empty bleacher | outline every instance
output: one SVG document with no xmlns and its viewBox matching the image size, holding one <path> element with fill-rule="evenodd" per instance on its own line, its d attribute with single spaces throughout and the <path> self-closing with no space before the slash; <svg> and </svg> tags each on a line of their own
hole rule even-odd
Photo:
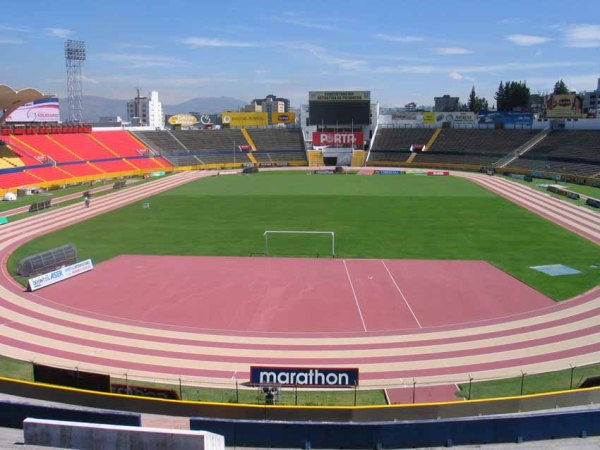
<svg viewBox="0 0 600 450">
<path fill-rule="evenodd" d="M 96 161 L 92 162 L 93 166 L 97 168 L 106 173 L 112 173 L 129 172 L 137 170 L 136 167 L 125 161 L 120 159 L 113 159 L 115 160 Z"/>
<path fill-rule="evenodd" d="M 26 169 L 26 172 L 46 182 L 51 181 L 66 180 L 72 177 L 68 172 L 66 172 L 55 166 L 50 166 L 48 167 L 42 167 Z"/>
<path fill-rule="evenodd" d="M 305 147 L 303 137 L 302 130 L 298 128 L 293 128 L 289 129 L 246 129 L 255 145 L 257 151 L 283 150 L 290 151 L 298 151 L 305 152 Z"/>
<path fill-rule="evenodd" d="M 58 134 L 47 136 L 47 138 L 70 150 L 84 160 L 91 160 L 111 158 L 118 156 L 117 154 L 97 142 L 86 133 L 80 133 L 76 134 Z"/>
<path fill-rule="evenodd" d="M 433 135 L 434 130 L 427 128 L 380 128 L 377 132 L 370 152 L 369 159 L 369 163 L 383 163 L 387 161 L 392 162 L 405 162 L 411 156 L 410 149 L 413 144 L 427 144 Z"/>
<path fill-rule="evenodd" d="M 585 176 L 600 176 L 600 131 L 591 131 L 553 130 L 541 141 L 531 149 L 509 164 L 508 167 L 540 171 L 575 174 Z"/>
<path fill-rule="evenodd" d="M 15 136 L 15 140 L 21 141 L 15 145 L 21 144 L 21 148 L 24 146 L 29 150 L 38 154 L 50 157 L 52 159 L 57 162 L 65 162 L 83 159 L 76 153 L 60 144 L 53 139 L 59 135 L 25 135 L 17 138 Z"/>
<path fill-rule="evenodd" d="M 248 145 L 248 144 L 240 129 L 223 129 L 219 130 L 196 130 L 172 131 L 173 136 L 187 148 L 191 152 L 203 152 L 224 151 L 231 152 L 236 149 L 241 145 Z"/>
<path fill-rule="evenodd" d="M 42 183 L 40 179 L 24 171 L 20 170 L 20 171 L 7 172 L 3 172 L 0 176 L 0 188 L 5 189 L 14 188 L 24 186 L 33 186 Z"/>
<path fill-rule="evenodd" d="M 146 150 L 146 147 L 127 131 L 103 131 L 99 132 L 92 132 L 91 137 L 104 145 L 120 156 L 125 157 L 137 157 L 141 155 L 140 150 Z"/>
<path fill-rule="evenodd" d="M 86 162 L 78 162 L 76 163 L 64 164 L 59 167 L 70 174 L 75 178 L 80 177 L 85 177 L 98 175 L 104 172 L 102 172 L 91 164 Z"/>
</svg>

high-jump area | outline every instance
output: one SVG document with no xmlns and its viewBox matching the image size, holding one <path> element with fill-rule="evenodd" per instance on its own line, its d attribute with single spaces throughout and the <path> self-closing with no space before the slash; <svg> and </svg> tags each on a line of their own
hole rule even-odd
<svg viewBox="0 0 600 450">
<path fill-rule="evenodd" d="M 100 264 L 92 271 L 30 294 L 33 300 L 61 309 L 117 322 L 167 329 L 191 330 L 229 334 L 304 336 L 308 334 L 327 336 L 385 334 L 399 330 L 416 330 L 434 327 L 441 328 L 494 322 L 525 315 L 530 312 L 555 305 L 553 301 L 485 261 L 354 259 L 325 259 L 258 257 L 214 257 L 123 255 Z"/>
</svg>

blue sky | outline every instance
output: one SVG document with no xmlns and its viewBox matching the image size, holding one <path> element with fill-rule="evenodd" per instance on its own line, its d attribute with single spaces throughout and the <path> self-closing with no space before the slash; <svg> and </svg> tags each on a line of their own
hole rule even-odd
<svg viewBox="0 0 600 450">
<path fill-rule="evenodd" d="M 573 90 L 594 90 L 600 73 L 600 8 L 597 1 L 423 1 L 307 1 L 289 2 L 263 1 L 111 1 L 11 1 L 10 13 L 0 17 L 0 82 L 16 88 L 33 87 L 66 97 L 66 78 L 63 48 L 66 38 L 86 41 L 88 58 L 83 67 L 83 93 L 114 98 L 132 98 L 138 85 L 143 91 L 158 90 L 163 103 L 175 103 L 195 97 L 228 96 L 246 100 L 271 94 L 291 98 L 293 107 L 306 102 L 308 90 L 372 90 L 372 98 L 385 106 L 402 106 L 411 101 L 429 106 L 436 95 L 451 94 L 466 100 L 472 86 L 491 103 L 500 80 L 526 80 L 533 93 L 551 90 L 555 81 L 562 78 Z"/>
</svg>

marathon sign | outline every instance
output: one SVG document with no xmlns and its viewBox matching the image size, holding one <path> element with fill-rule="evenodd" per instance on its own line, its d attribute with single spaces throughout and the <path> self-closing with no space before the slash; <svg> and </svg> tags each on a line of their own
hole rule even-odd
<svg viewBox="0 0 600 450">
<path fill-rule="evenodd" d="M 252 366 L 250 369 L 250 384 L 255 385 L 266 385 L 323 387 L 351 387 L 358 386 L 359 378 L 359 368 L 326 368 L 322 369 L 312 368 L 305 368 L 265 367 Z"/>
<path fill-rule="evenodd" d="M 29 279 L 28 282 L 29 291 L 33 291 L 56 283 L 62 281 L 93 269 L 93 265 L 91 259 L 89 259 L 67 266 L 66 266 L 51 272 Z"/>
<path fill-rule="evenodd" d="M 357 147 L 362 148 L 364 139 L 362 132 L 313 132 L 312 141 L 313 146 L 344 147 Z"/>
</svg>

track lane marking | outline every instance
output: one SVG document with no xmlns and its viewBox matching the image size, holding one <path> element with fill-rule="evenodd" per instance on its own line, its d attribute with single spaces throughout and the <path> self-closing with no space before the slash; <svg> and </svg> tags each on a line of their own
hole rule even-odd
<svg viewBox="0 0 600 450">
<path fill-rule="evenodd" d="M 413 310 L 410 305 L 402 291 L 398 285 L 395 279 L 391 273 L 384 260 L 380 260 L 397 290 L 400 294 L 403 300 L 411 313 L 419 328 L 423 328 L 421 324 Z"/>
<path fill-rule="evenodd" d="M 347 276 L 353 295 L 359 314 L 362 323 L 363 329 L 366 333 L 367 329 L 364 319 L 358 300 L 352 281 L 347 267 L 346 260 L 342 260 Z"/>
</svg>

